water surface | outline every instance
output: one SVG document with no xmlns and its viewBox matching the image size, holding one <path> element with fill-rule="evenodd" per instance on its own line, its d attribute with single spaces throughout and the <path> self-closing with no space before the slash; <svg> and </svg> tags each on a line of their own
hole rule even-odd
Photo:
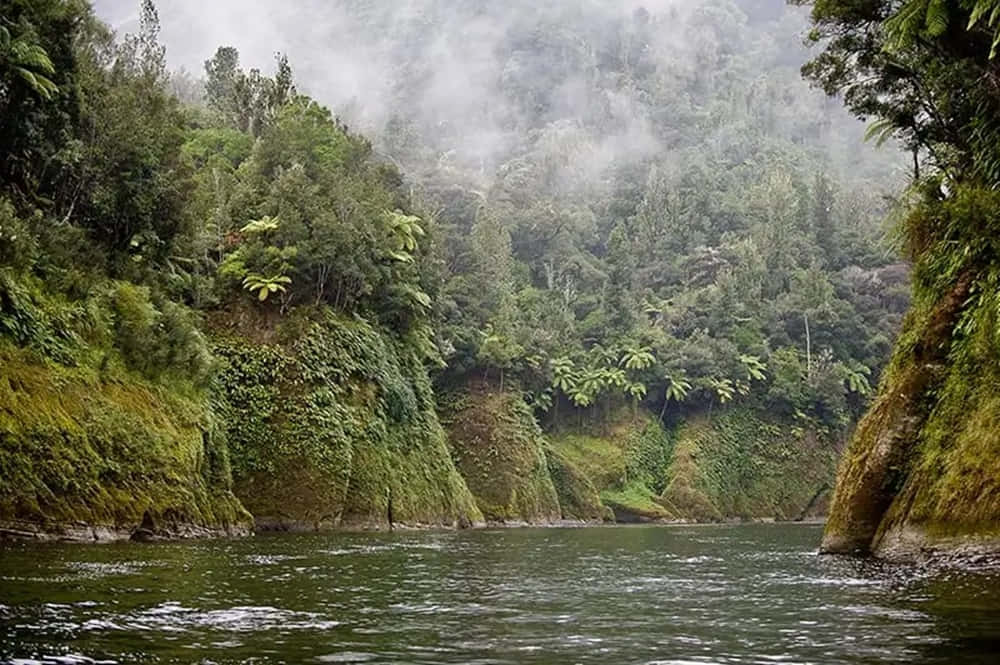
<svg viewBox="0 0 1000 665">
<path fill-rule="evenodd" d="M 118 663 L 315 663 L 612 664 L 687 665 L 701 663 L 1000 663 L 1000 574 L 978 571 L 928 573 L 919 569 L 815 555 L 821 529 L 796 524 L 686 527 L 626 527 L 375 534 L 320 534 L 261 536 L 245 540 L 155 544 L 8 546 L 0 551 L 0 662 L 89 662 L 82 658 Z"/>
</svg>

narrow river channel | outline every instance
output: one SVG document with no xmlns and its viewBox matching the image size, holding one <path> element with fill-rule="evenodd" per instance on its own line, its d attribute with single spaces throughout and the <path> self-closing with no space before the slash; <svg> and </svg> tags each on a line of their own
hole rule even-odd
<svg viewBox="0 0 1000 665">
<path fill-rule="evenodd" d="M 260 536 L 246 540 L 92 546 L 66 545 L 8 545 L 0 550 L 0 662 L 229 663 L 511 663 L 678 664 L 715 663 L 1000 663 L 1000 575 L 973 571 L 930 572 L 915 568 L 816 555 L 820 527 L 805 525 L 731 525 L 695 527 L 630 527 Z"/>
</svg>

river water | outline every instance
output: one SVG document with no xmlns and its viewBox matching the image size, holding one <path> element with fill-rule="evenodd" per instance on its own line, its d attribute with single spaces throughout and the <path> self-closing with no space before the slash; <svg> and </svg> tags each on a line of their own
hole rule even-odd
<svg viewBox="0 0 1000 665">
<path fill-rule="evenodd" d="M 9 545 L 0 550 L 0 662 L 231 663 L 295 663 L 630 664 L 685 665 L 700 663 L 1000 663 L 1000 574 L 982 571 L 940 572 L 815 555 L 821 528 L 807 525 L 734 525 L 693 527 L 633 527 L 260 536 L 244 540 L 90 546 L 70 545 Z"/>
</svg>

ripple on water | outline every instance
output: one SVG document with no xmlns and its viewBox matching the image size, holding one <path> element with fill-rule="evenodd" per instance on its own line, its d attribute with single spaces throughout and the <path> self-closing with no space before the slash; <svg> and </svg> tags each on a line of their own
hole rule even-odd
<svg viewBox="0 0 1000 665">
<path fill-rule="evenodd" d="M 868 665 L 878 663 L 995 665 L 988 641 L 1000 636 L 1000 578 L 947 576 L 815 555 L 819 527 L 734 525 L 707 528 L 480 531 L 452 533 L 306 534 L 234 541 L 99 549 L 69 546 L 0 554 L 0 659 L 18 655 L 24 665 L 92 665 L 93 660 L 40 660 L 43 653 L 85 654 L 123 663 L 208 664 L 370 663 L 547 665 L 553 663 L 650 665 L 765 664 Z"/>
<path fill-rule="evenodd" d="M 306 555 L 274 554 L 253 554 L 244 557 L 245 562 L 251 565 L 264 566 L 273 565 L 288 561 L 305 559 Z"/>
<path fill-rule="evenodd" d="M 168 602 L 146 610 L 128 615 L 117 629 L 171 632 L 181 632 L 204 629 L 210 629 L 234 633 L 251 633 L 275 630 L 301 631 L 306 630 L 322 631 L 338 627 L 343 623 L 328 619 L 317 613 L 299 612 L 268 606 L 238 606 L 224 609 L 206 610 L 185 607 L 178 603 Z"/>
<path fill-rule="evenodd" d="M 352 652 L 348 651 L 346 652 L 334 653 L 317 656 L 316 660 L 322 663 L 360 663 L 367 662 L 377 659 L 378 655 L 373 653 L 359 652 Z"/>
</svg>

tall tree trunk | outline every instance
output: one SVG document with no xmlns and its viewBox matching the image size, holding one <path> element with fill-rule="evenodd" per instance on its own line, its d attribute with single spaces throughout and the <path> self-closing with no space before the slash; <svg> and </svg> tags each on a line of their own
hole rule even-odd
<svg viewBox="0 0 1000 665">
<path fill-rule="evenodd" d="M 811 339 L 808 314 L 804 313 L 805 330 L 806 338 L 807 371 L 807 378 L 810 385 L 812 385 L 812 375 L 811 352 Z"/>
</svg>

